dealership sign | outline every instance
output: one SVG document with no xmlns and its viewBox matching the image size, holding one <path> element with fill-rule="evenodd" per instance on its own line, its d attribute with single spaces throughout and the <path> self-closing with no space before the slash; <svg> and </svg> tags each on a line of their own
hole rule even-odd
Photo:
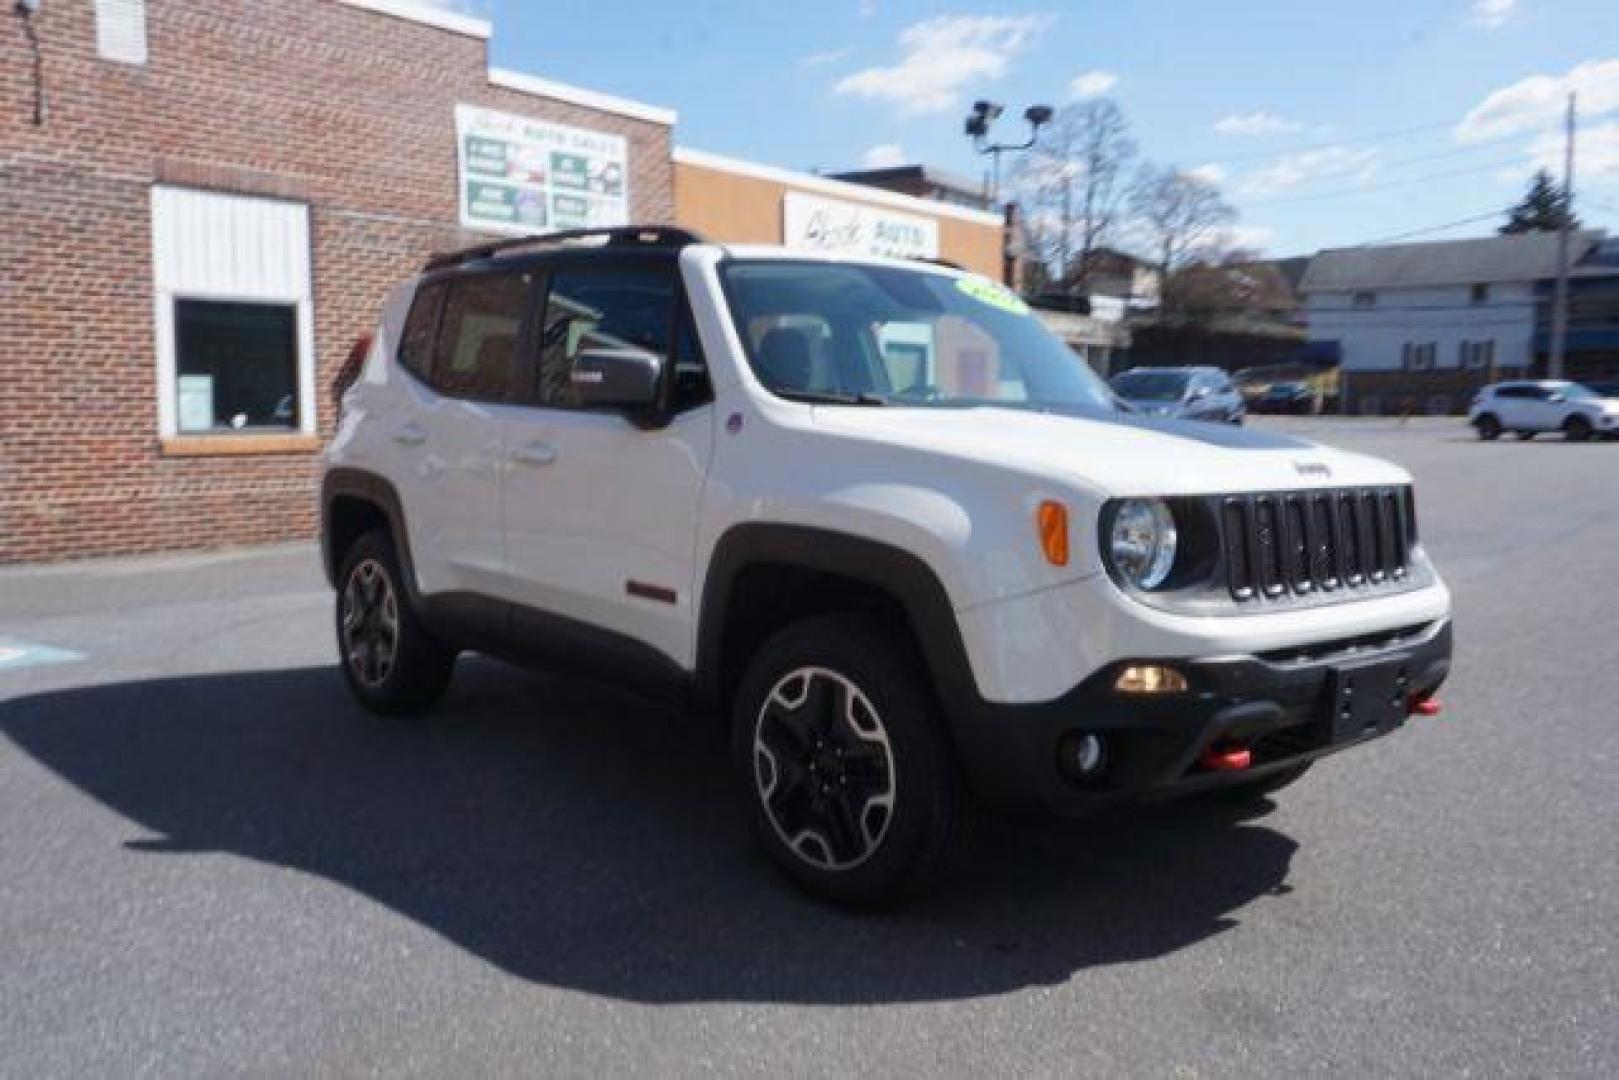
<svg viewBox="0 0 1619 1080">
<path fill-rule="evenodd" d="M 783 195 L 784 240 L 785 246 L 825 251 L 903 258 L 937 258 L 939 254 L 938 222 L 930 218 L 896 213 L 868 205 L 788 192 Z"/>
<path fill-rule="evenodd" d="M 628 224 L 627 143 L 622 137 L 460 104 L 455 109 L 458 152 L 461 226 L 481 231 L 523 234 L 581 227 L 608 227 Z"/>
</svg>

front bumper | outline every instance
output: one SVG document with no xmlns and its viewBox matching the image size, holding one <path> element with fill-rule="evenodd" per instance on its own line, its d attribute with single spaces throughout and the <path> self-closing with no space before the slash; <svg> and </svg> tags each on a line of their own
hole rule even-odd
<svg viewBox="0 0 1619 1080">
<path fill-rule="evenodd" d="M 1351 738 L 1334 740 L 1332 729 L 1337 672 L 1349 665 L 1386 664 L 1397 670 L 1410 700 L 1432 696 L 1448 676 L 1452 649 L 1450 621 L 1439 620 L 1298 649 L 1196 659 L 1137 657 L 1108 664 L 1056 700 L 1034 704 L 974 703 L 955 725 L 957 742 L 972 785 L 985 805 L 1004 812 L 1063 817 L 1080 816 L 1119 801 L 1169 798 L 1212 787 L 1246 781 L 1368 741 L 1400 727 L 1404 717 Z M 1123 695 L 1112 689 L 1118 670 L 1130 662 L 1171 664 L 1186 674 L 1190 685 L 1185 693 L 1159 696 Z M 1059 747 L 1065 738 L 1094 733 L 1106 741 L 1109 765 L 1101 774 L 1081 784 L 1059 769 Z M 1253 764 L 1239 772 L 1212 771 L 1199 765 L 1204 751 L 1217 746 L 1249 749 Z"/>
</svg>

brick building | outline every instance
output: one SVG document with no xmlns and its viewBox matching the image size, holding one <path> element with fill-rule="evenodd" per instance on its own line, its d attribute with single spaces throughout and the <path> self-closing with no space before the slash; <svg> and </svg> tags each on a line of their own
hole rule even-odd
<svg viewBox="0 0 1619 1080">
<path fill-rule="evenodd" d="M 309 537 L 315 528 L 317 465 L 358 340 L 372 329 L 386 292 L 437 250 L 570 227 L 681 222 L 717 239 L 943 258 L 998 276 L 1004 231 L 993 213 L 674 148 L 674 111 L 488 66 L 489 23 L 410 0 L 43 0 L 32 14 L 8 4 L 0 34 L 0 488 L 0 563 L 244 544 Z"/>
<path fill-rule="evenodd" d="M 312 534 L 318 448 L 333 424 L 337 377 L 355 340 L 372 326 L 387 288 L 419 267 L 428 253 L 506 231 L 539 231 L 572 223 L 665 222 L 673 219 L 672 112 L 487 66 L 488 23 L 397 0 L 46 0 L 30 19 L 6 10 L 0 38 L 0 518 L 0 562 L 261 542 Z M 534 140 L 570 140 L 580 153 L 524 158 Z M 513 146 L 512 175 L 470 184 L 468 172 L 500 173 L 501 155 Z"/>
</svg>

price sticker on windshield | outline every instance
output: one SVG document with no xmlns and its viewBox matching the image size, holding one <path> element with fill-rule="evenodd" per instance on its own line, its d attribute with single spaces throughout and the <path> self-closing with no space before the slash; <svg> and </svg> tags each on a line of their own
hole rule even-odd
<svg viewBox="0 0 1619 1080">
<path fill-rule="evenodd" d="M 956 287 L 962 293 L 982 303 L 1016 315 L 1026 315 L 1030 312 L 1027 304 L 1009 290 L 985 278 L 979 277 L 964 277 L 956 279 Z"/>
</svg>

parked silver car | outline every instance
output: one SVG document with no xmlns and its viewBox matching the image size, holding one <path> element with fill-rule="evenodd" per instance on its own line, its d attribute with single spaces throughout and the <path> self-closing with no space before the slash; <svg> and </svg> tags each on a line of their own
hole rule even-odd
<svg viewBox="0 0 1619 1080">
<path fill-rule="evenodd" d="M 1242 423 L 1245 413 L 1244 399 L 1225 372 L 1215 367 L 1152 367 L 1130 369 L 1114 376 L 1111 381 L 1113 391 L 1133 409 L 1146 415 L 1237 424 Z"/>
</svg>

